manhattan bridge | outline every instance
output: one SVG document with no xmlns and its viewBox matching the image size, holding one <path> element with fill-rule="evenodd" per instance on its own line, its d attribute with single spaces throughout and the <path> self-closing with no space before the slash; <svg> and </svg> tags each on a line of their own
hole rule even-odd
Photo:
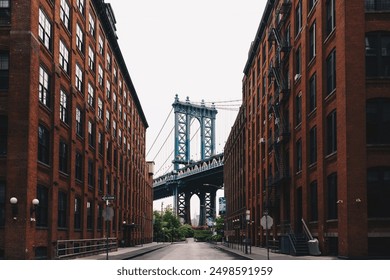
<svg viewBox="0 0 390 280">
<path fill-rule="evenodd" d="M 172 150 L 163 157 L 162 163 L 157 162 L 155 176 L 153 182 L 154 201 L 171 197 L 173 198 L 173 210 L 184 223 L 191 224 L 191 211 L 190 200 L 195 194 L 199 199 L 199 209 L 193 209 L 199 213 L 199 225 L 206 225 L 208 221 L 213 221 L 216 216 L 216 199 L 217 191 L 223 189 L 223 165 L 224 157 L 223 150 L 224 142 L 219 144 L 219 152 L 216 148 L 216 117 L 218 110 L 222 110 L 224 121 L 229 127 L 221 129 L 225 133 L 223 142 L 227 140 L 231 125 L 228 120 L 235 118 L 241 100 L 207 102 L 193 102 L 187 97 L 185 101 L 180 101 L 176 94 L 171 110 L 154 142 L 148 152 L 149 154 L 164 129 L 173 112 L 174 115 L 174 126 L 157 152 L 153 162 L 160 155 L 162 150 Z"/>
</svg>

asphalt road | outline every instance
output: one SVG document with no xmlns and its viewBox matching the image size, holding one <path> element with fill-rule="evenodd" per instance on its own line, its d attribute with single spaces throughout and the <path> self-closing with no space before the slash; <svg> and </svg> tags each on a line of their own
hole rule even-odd
<svg viewBox="0 0 390 280">
<path fill-rule="evenodd" d="M 192 239 L 187 239 L 189 242 L 174 243 L 166 247 L 146 254 L 132 259 L 133 260 L 236 260 L 240 259 L 239 256 L 222 251 L 217 249 L 211 244 L 203 242 L 196 242 Z"/>
</svg>

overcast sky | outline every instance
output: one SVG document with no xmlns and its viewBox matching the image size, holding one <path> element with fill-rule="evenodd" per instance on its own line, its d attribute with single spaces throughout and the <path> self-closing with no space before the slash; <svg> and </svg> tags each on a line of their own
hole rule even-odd
<svg viewBox="0 0 390 280">
<path fill-rule="evenodd" d="M 180 100 L 185 100 L 187 96 L 193 101 L 199 102 L 203 99 L 207 102 L 241 100 L 243 71 L 248 56 L 248 51 L 254 38 L 267 0 L 105 0 L 111 4 L 117 21 L 117 33 L 120 47 L 149 125 L 147 132 L 147 152 L 155 140 L 171 109 L 175 94 L 179 95 Z M 216 124 L 217 152 L 221 152 L 237 113 L 231 110 L 218 110 Z M 166 137 L 161 135 L 148 155 L 147 160 L 153 160 Z M 173 113 L 167 122 L 165 130 L 169 131 L 174 125 Z M 173 138 L 165 144 L 173 151 Z M 162 162 L 156 159 L 156 170 L 161 168 Z M 169 157 L 168 150 L 162 157 Z"/>
</svg>

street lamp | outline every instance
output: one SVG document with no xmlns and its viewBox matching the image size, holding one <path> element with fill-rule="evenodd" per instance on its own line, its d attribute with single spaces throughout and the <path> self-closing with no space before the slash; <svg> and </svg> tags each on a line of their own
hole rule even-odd
<svg viewBox="0 0 390 280">
<path fill-rule="evenodd" d="M 246 210 L 246 219 L 247 225 L 246 230 L 247 232 L 245 242 L 245 254 L 248 254 L 248 250 L 249 234 L 249 230 L 250 214 L 250 210 Z"/>
</svg>

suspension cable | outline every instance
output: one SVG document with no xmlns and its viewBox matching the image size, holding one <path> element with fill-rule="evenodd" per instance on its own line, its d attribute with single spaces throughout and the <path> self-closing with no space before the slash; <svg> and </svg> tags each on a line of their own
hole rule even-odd
<svg viewBox="0 0 390 280">
<path fill-rule="evenodd" d="M 157 140 L 165 126 L 173 110 L 173 107 L 172 107 L 163 125 L 155 139 L 148 151 L 146 155 L 146 158 L 152 149 Z"/>
</svg>

